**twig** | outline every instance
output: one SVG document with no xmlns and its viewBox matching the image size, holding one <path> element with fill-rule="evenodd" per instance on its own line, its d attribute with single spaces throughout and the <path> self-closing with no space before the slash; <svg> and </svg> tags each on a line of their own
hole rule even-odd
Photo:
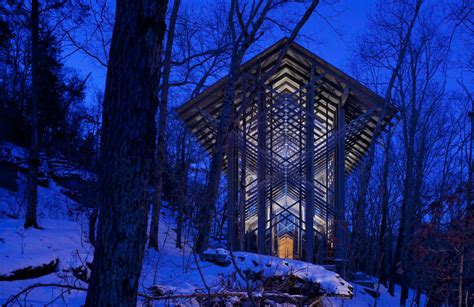
<svg viewBox="0 0 474 307">
<path fill-rule="evenodd" d="M 106 68 L 108 67 L 108 63 L 106 63 L 98 56 L 94 54 L 88 50 L 84 47 L 77 43 L 76 41 L 67 30 L 66 32 L 65 32 L 69 39 L 76 49 L 81 51 L 85 53 L 88 56 L 94 59 L 101 65 Z"/>
<path fill-rule="evenodd" d="M 41 284 L 43 283 L 36 283 L 34 284 L 29 286 L 25 288 L 16 294 L 9 297 L 9 298 L 6 302 L 2 304 L 3 307 L 7 307 L 10 304 L 17 300 L 21 295 L 30 291 L 36 288 L 43 287 L 55 287 L 62 288 L 70 290 L 87 291 L 87 288 L 84 288 L 76 286 L 68 285 L 53 283 Z"/>
<path fill-rule="evenodd" d="M 238 267 L 235 261 L 234 254 L 233 256 L 232 246 L 230 249 L 230 255 L 232 263 L 235 269 L 238 274 L 245 282 L 247 286 L 247 292 L 248 298 L 252 306 L 257 306 L 252 294 L 250 281 L 248 279 L 242 272 Z"/>
<path fill-rule="evenodd" d="M 199 264 L 198 261 L 195 250 L 194 248 L 193 251 L 192 251 L 196 265 L 198 271 L 205 287 L 208 293 L 207 293 L 210 297 L 211 293 L 211 290 L 209 286 L 208 286 L 206 282 Z"/>
</svg>

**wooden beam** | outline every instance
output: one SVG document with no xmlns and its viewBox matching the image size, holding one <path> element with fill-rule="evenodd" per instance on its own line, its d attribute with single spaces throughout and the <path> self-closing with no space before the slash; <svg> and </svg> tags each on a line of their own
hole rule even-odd
<svg viewBox="0 0 474 307">
<path fill-rule="evenodd" d="M 336 143 L 335 164 L 335 206 L 336 210 L 335 219 L 335 259 L 337 260 L 344 261 L 345 255 L 345 147 L 345 122 L 344 105 L 349 93 L 349 89 L 347 86 L 344 90 L 345 95 L 343 94 L 337 109 L 336 119 L 338 136 Z"/>
<path fill-rule="evenodd" d="M 228 217 L 228 245 L 231 250 L 239 250 L 239 245 L 237 235 L 237 222 L 238 220 L 236 206 L 237 208 L 238 178 L 238 158 L 236 142 L 236 138 L 235 131 L 230 131 L 227 137 L 227 195 Z"/>
<path fill-rule="evenodd" d="M 309 90 L 307 94 L 306 105 L 306 111 L 308 115 L 306 118 L 306 152 L 310 158 L 305 160 L 306 176 L 306 182 L 308 183 L 306 186 L 305 219 L 306 229 L 306 261 L 310 263 L 314 262 L 314 201 L 315 203 L 314 194 L 314 166 L 313 161 L 315 142 L 314 137 L 315 115 L 314 117 L 315 109 L 315 67 L 314 63 L 311 67 L 311 73 Z"/>
<path fill-rule="evenodd" d="M 265 155 L 266 149 L 266 144 L 265 109 L 265 93 L 262 87 L 258 99 L 258 119 L 257 117 L 258 125 L 258 145 L 257 174 L 258 185 L 257 198 L 258 229 L 257 238 L 258 254 L 266 254 L 265 244 L 266 238 L 266 210 L 265 193 L 266 185 L 264 185 L 266 168 L 266 159 Z"/>
</svg>

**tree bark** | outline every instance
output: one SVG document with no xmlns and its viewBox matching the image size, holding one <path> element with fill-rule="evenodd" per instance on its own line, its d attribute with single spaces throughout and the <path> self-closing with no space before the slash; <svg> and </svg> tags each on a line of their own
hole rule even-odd
<svg viewBox="0 0 474 307">
<path fill-rule="evenodd" d="M 180 0 L 175 0 L 172 11 L 167 38 L 165 54 L 164 58 L 161 94 L 160 108 L 158 126 L 158 135 L 156 161 L 156 175 L 157 181 L 155 191 L 155 195 L 152 207 L 152 214 L 150 230 L 149 247 L 158 250 L 158 241 L 159 219 L 161 208 L 161 199 L 163 180 L 163 176 L 166 146 L 165 137 L 165 133 L 167 118 L 169 83 L 171 64 L 171 55 L 173 44 L 175 28 L 178 13 L 180 4 Z"/>
<path fill-rule="evenodd" d="M 179 189 L 175 189 L 178 194 L 177 197 L 178 212 L 177 221 L 177 232 L 176 247 L 181 249 L 182 245 L 182 237 L 183 225 L 185 210 L 187 195 L 187 178 L 188 166 L 189 164 L 186 158 L 187 130 L 183 131 L 183 138 L 179 148 L 180 153 L 179 162 L 178 173 L 176 177 L 177 185 Z"/>
<path fill-rule="evenodd" d="M 29 166 L 27 180 L 27 208 L 24 228 L 34 227 L 35 228 L 39 228 L 37 221 L 37 193 L 39 166 L 40 165 L 39 154 L 38 110 L 39 80 L 39 51 L 38 47 L 39 41 L 39 7 L 38 0 L 32 0 L 31 13 L 31 55 L 32 67 L 31 98 L 30 116 L 31 126 L 31 137 L 29 155 Z"/>
<path fill-rule="evenodd" d="M 95 207 L 93 210 L 89 219 L 88 235 L 89 241 L 91 245 L 95 246 L 96 240 L 96 233 L 95 235 L 96 224 L 98 217 L 98 209 Z"/>
<path fill-rule="evenodd" d="M 390 158 L 390 152 L 392 132 L 390 128 L 387 133 L 387 137 L 384 152 L 384 158 L 382 174 L 382 204 L 381 202 L 382 210 L 382 214 L 380 231 L 379 240 L 379 262 L 380 260 L 379 275 L 380 283 L 386 284 L 388 278 L 387 273 L 387 224 L 388 218 L 389 200 L 388 181 Z"/>
<path fill-rule="evenodd" d="M 157 107 L 156 95 L 160 78 L 160 60 L 162 41 L 166 29 L 165 18 L 167 4 L 166 0 L 154 1 L 147 0 L 133 1 L 118 0 L 116 7 L 116 12 L 106 84 L 101 142 L 101 168 L 99 173 L 100 187 L 98 232 L 91 277 L 86 300 L 86 306 L 136 306 L 137 290 L 146 240 L 148 208 L 147 191 L 152 165 L 156 133 L 155 118 Z"/>
</svg>

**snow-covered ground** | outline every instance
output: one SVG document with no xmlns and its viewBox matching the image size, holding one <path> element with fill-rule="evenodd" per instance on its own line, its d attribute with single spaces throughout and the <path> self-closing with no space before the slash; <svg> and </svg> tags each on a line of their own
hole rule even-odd
<svg viewBox="0 0 474 307">
<path fill-rule="evenodd" d="M 73 276 L 71 269 L 84 265 L 92 260 L 93 250 L 87 239 L 87 220 L 83 213 L 76 210 L 79 205 L 65 195 L 65 190 L 50 177 L 48 187 L 39 187 L 39 224 L 43 229 L 23 229 L 24 193 L 24 176 L 20 174 L 17 181 L 20 188 L 15 192 L 0 187 L 0 276 L 9 276 L 16 270 L 28 267 L 36 267 L 60 260 L 55 271 L 48 275 L 36 278 L 12 281 L 0 281 L 0 304 L 4 303 L 13 295 L 34 284 L 59 284 L 86 289 L 87 285 Z M 181 249 L 175 247 L 176 237 L 174 219 L 165 207 L 160 222 L 160 251 L 146 250 L 139 288 L 140 293 L 150 293 L 151 286 L 158 285 L 169 294 L 185 294 L 205 292 L 208 287 L 215 293 L 227 289 L 245 292 L 246 282 L 237 274 L 233 263 L 225 267 L 198 260 L 191 250 L 189 235 L 184 235 L 185 241 Z M 260 272 L 264 276 L 284 275 L 290 273 L 303 279 L 319 283 L 328 295 L 324 300 L 324 306 L 373 306 L 376 300 L 360 286 L 347 283 L 335 273 L 320 266 L 302 262 L 242 252 L 235 252 L 234 257 L 236 265 L 240 271 Z M 20 296 L 14 305 L 41 306 L 46 304 L 58 306 L 81 306 L 85 300 L 85 291 L 60 288 L 48 286 L 35 288 Z M 399 288 L 395 297 L 390 296 L 382 285 L 377 303 L 378 306 L 398 306 Z M 13 156 L 21 158 L 21 151 L 13 148 Z M 352 293 L 352 299 L 339 299 L 332 295 L 350 296 Z M 182 301 L 187 305 L 191 301 Z M 163 300 L 156 305 L 163 305 Z M 414 295 L 410 291 L 410 299 Z"/>
<path fill-rule="evenodd" d="M 20 219 L 0 219 L 0 275 L 7 276 L 13 271 L 31 266 L 37 267 L 59 259 L 59 265 L 56 272 L 43 277 L 17 281 L 0 281 L 0 302 L 5 302 L 10 296 L 35 283 L 65 284 L 86 287 L 84 283 L 77 280 L 72 276 L 71 269 L 91 259 L 92 250 L 86 239 L 86 234 L 80 222 L 55 219 L 41 219 L 42 230 L 32 229 L 24 230 Z M 163 217 L 161 227 L 162 248 L 160 253 L 149 249 L 145 257 L 139 292 L 147 293 L 149 288 L 154 285 L 163 285 L 174 294 L 188 294 L 203 291 L 206 286 L 217 292 L 230 286 L 234 289 L 245 291 L 245 282 L 236 275 L 233 265 L 225 267 L 202 261 L 195 262 L 189 248 L 179 249 L 175 248 L 175 233 Z M 290 271 L 320 283 L 322 287 L 331 294 L 351 295 L 346 284 L 336 274 L 317 265 L 242 252 L 235 252 L 235 259 L 240 270 L 264 271 L 264 276 L 283 275 Z M 66 302 L 71 305 L 79 305 L 84 302 L 84 291 L 71 291 L 62 295 L 63 289 L 52 287 L 40 287 L 29 292 L 26 298 L 22 295 L 21 302 L 41 305 L 53 301 L 60 305 Z M 202 278 L 198 270 L 198 266 L 202 274 Z"/>
<path fill-rule="evenodd" d="M 47 263 L 57 258 L 60 260 L 57 272 L 38 278 L 25 280 L 0 282 L 0 302 L 5 302 L 10 296 L 35 283 L 55 283 L 75 285 L 81 287 L 87 286 L 73 277 L 69 270 L 90 258 L 91 249 L 85 238 L 86 233 L 80 222 L 54 219 L 41 219 L 43 230 L 23 229 L 21 220 L 0 219 L 0 274 L 7 274 L 15 269 Z M 146 294 L 151 285 L 164 285 L 172 294 L 187 294 L 205 290 L 204 278 L 208 287 L 216 291 L 231 284 L 236 288 L 245 289 L 245 283 L 235 275 L 233 266 L 222 267 L 206 262 L 198 261 L 203 277 L 199 274 L 193 255 L 189 253 L 189 247 L 181 250 L 174 247 L 175 243 L 174 232 L 164 216 L 161 227 L 162 248 L 160 253 L 149 249 L 145 257 L 139 291 Z M 258 262 L 260 267 L 265 269 L 265 274 L 281 274 L 292 270 L 321 283 L 326 290 L 346 295 L 347 287 L 338 283 L 337 275 L 319 266 L 293 261 L 247 253 L 236 252 L 237 265 L 243 271 L 247 268 L 255 268 L 254 262 Z M 54 301 L 53 305 L 62 305 L 79 306 L 85 301 L 85 291 L 70 291 L 61 295 L 64 290 L 53 287 L 41 287 L 31 291 L 26 298 L 22 296 L 21 302 L 26 302 L 30 305 L 42 305 Z M 373 306 L 375 299 L 364 291 L 363 287 L 353 284 L 354 294 L 352 299 L 339 299 L 332 297 L 325 299 L 325 306 Z M 390 296 L 382 285 L 378 306 L 398 306 L 398 298 Z"/>
<path fill-rule="evenodd" d="M 74 284 L 80 286 L 84 286 L 81 282 L 75 279 L 68 270 L 72 267 L 78 266 L 91 252 L 90 246 L 84 242 L 80 224 L 75 222 L 57 219 L 41 219 L 42 230 L 32 229 L 23 229 L 21 220 L 13 219 L 0 219 L 0 275 L 8 276 L 13 271 L 31 266 L 36 267 L 59 259 L 58 272 L 41 277 L 32 279 L 0 282 L 0 304 L 6 302 L 10 296 L 35 283 L 50 284 L 48 283 Z M 65 305 L 60 294 L 65 290 L 52 287 L 35 288 L 27 297 L 21 296 L 20 304 L 40 306 L 52 301 L 54 305 Z M 80 306 L 84 301 L 84 293 L 73 291 L 64 296 L 68 305 Z"/>
</svg>

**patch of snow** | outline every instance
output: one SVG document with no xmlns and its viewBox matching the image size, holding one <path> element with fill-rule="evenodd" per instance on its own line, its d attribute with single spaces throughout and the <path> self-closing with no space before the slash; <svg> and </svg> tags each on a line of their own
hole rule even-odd
<svg viewBox="0 0 474 307">
<path fill-rule="evenodd" d="M 0 254 L 1 272 L 8 272 L 25 266 L 44 263 L 56 257 L 60 259 L 59 269 L 56 273 L 34 279 L 4 282 L 0 282 L 0 301 L 4 302 L 13 294 L 35 283 L 54 283 L 86 285 L 74 279 L 67 271 L 72 267 L 76 267 L 86 261 L 91 261 L 92 250 L 85 239 L 84 225 L 78 222 L 54 219 L 43 219 L 42 226 L 46 228 L 42 230 L 31 229 L 23 230 L 21 220 L 0 219 Z M 229 286 L 229 282 L 237 289 L 244 291 L 246 284 L 235 273 L 235 269 L 232 264 L 227 267 L 220 267 L 204 261 L 195 261 L 189 243 L 182 249 L 175 248 L 176 236 L 171 218 L 166 215 L 161 218 L 160 231 L 160 252 L 148 248 L 144 260 L 139 291 L 145 293 L 149 292 L 151 288 L 158 285 L 165 294 L 185 294 L 205 292 L 206 285 L 217 292 Z M 295 260 L 285 259 L 243 252 L 233 252 L 237 265 L 241 271 L 248 269 L 255 271 L 262 270 L 264 275 L 285 274 L 291 272 L 320 283 L 322 287 L 330 293 L 348 294 L 348 286 L 340 284 L 341 280 L 336 273 L 327 270 L 320 266 Z M 82 291 L 72 291 L 65 294 L 63 298 L 57 298 L 63 290 L 52 287 L 34 289 L 27 297 L 27 302 L 32 305 L 43 305 L 56 298 L 59 305 L 79 306 L 84 303 L 86 293 Z M 365 292 L 362 286 L 353 283 L 353 299 L 326 298 L 324 303 L 330 306 L 373 306 L 374 298 Z M 382 285 L 378 306 L 397 306 L 400 291 L 397 287 L 395 297 L 391 297 Z M 215 252 L 231 255 L 224 249 L 216 249 Z M 410 299 L 415 295 L 411 290 Z M 198 270 L 198 266 L 203 275 L 203 279 Z"/>
<path fill-rule="evenodd" d="M 344 300 L 339 298 L 333 297 L 326 298 L 323 302 L 323 306 L 333 306 L 356 307 L 364 307 L 373 306 L 377 300 L 377 306 L 385 307 L 396 306 L 400 306 L 400 302 L 401 288 L 397 285 L 395 288 L 394 296 L 391 296 L 386 287 L 380 284 L 379 292 L 380 294 L 378 298 L 376 299 L 365 291 L 365 287 L 353 283 L 354 289 L 354 294 L 351 300 Z M 417 306 L 413 303 L 415 299 L 415 291 L 410 289 L 409 294 L 407 301 L 407 306 Z M 425 295 L 421 295 L 420 306 L 426 306 L 427 297 Z M 375 290 L 376 290 L 378 285 L 375 285 Z"/>
<path fill-rule="evenodd" d="M 208 254 L 208 255 L 212 254 L 220 256 L 230 256 L 230 252 L 227 250 L 223 248 L 210 248 L 205 251 L 204 250 L 204 254 Z"/>
<path fill-rule="evenodd" d="M 41 223 L 42 229 L 23 229 L 23 220 L 13 219 L 0 219 L 0 273 L 5 275 L 15 270 L 31 266 L 38 266 L 50 262 L 56 258 L 60 259 L 57 272 L 41 277 L 27 280 L 7 281 L 0 281 L 0 302 L 5 302 L 10 296 L 35 283 L 74 283 L 85 287 L 81 282 L 72 277 L 70 271 L 71 267 L 76 267 L 81 263 L 92 259 L 92 250 L 90 246 L 84 239 L 85 234 L 83 230 L 84 226 L 77 222 L 55 219 L 42 219 Z M 43 305 L 54 299 L 65 290 L 52 287 L 34 289 L 28 296 L 27 303 L 34 305 Z M 76 306 L 83 304 L 85 297 L 85 291 L 72 291 L 66 295 L 68 304 Z M 62 305 L 61 300 L 57 304 Z"/>
<path fill-rule="evenodd" d="M 42 218 L 49 218 L 70 220 L 71 219 L 75 220 L 81 217 L 80 215 L 75 209 L 81 205 L 79 204 L 67 196 L 65 194 L 66 189 L 56 183 L 54 180 L 50 179 L 49 182 L 48 187 L 38 186 L 38 214 L 40 227 L 42 224 Z M 26 176 L 19 171 L 17 181 L 19 186 L 18 191 L 10 191 L 0 186 L 0 218 L 10 216 L 22 217 L 25 215 L 26 205 Z"/>
<path fill-rule="evenodd" d="M 325 292 L 329 295 L 339 295 L 348 297 L 352 295 L 350 288 L 350 284 L 340 277 L 337 273 L 328 270 L 321 266 L 301 261 L 289 259 L 284 259 L 276 257 L 262 255 L 245 252 L 235 252 L 234 254 L 238 268 L 242 271 L 249 270 L 255 272 L 263 272 L 263 277 L 284 276 L 293 275 L 302 279 L 318 283 Z"/>
<path fill-rule="evenodd" d="M 43 219 L 41 225 L 44 228 L 40 230 L 32 228 L 26 229 L 23 228 L 23 220 L 7 219 L 0 219 L 0 264 L 0 274 L 7 274 L 17 269 L 24 268 L 28 266 L 38 266 L 42 264 L 48 263 L 57 258 L 60 260 L 60 269 L 69 269 L 71 265 L 77 263 L 76 257 L 80 256 L 85 259 L 91 251 L 90 247 L 84 240 L 84 235 L 77 223 L 61 220 Z"/>
</svg>

